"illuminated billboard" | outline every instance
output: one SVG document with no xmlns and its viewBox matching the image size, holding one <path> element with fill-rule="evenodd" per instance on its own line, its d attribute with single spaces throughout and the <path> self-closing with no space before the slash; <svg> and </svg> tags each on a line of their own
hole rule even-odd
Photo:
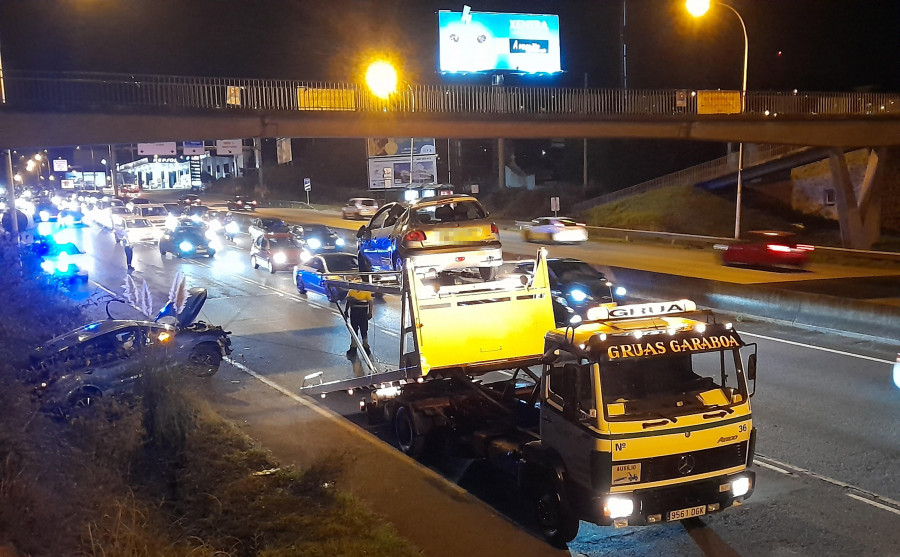
<svg viewBox="0 0 900 557">
<path fill-rule="evenodd" d="M 443 10 L 439 12 L 439 33 L 440 71 L 449 73 L 464 72 L 509 71 L 528 73 L 555 73 L 561 71 L 560 58 L 559 17 L 554 15 L 472 12 L 466 5 L 461 13 Z"/>
</svg>

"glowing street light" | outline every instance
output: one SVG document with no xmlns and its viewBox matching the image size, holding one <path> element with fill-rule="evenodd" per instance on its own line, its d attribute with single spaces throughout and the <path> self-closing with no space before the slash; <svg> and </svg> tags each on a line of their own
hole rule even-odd
<svg viewBox="0 0 900 557">
<path fill-rule="evenodd" d="M 715 2 L 716 4 L 728 9 L 737 16 L 742 28 L 744 45 L 743 66 L 741 97 L 741 113 L 745 112 L 746 108 L 747 75 L 748 57 L 748 37 L 745 23 L 741 16 L 734 8 L 727 4 L 720 2 Z M 735 224 L 735 239 L 740 238 L 741 207 L 742 195 L 743 145 L 740 141 L 738 155 L 737 185 Z M 686 8 L 689 13 L 695 17 L 702 17 L 709 9 L 711 4 L 710 0 L 686 0 Z"/>
<path fill-rule="evenodd" d="M 395 68 L 388 61 L 376 61 L 369 65 L 365 77 L 366 83 L 373 94 L 380 98 L 386 99 L 396 91 L 398 78 Z"/>
</svg>

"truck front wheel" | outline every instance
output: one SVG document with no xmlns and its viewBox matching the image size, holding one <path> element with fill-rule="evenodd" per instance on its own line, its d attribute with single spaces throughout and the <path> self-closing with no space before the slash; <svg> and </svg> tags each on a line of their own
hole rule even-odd
<svg viewBox="0 0 900 557">
<path fill-rule="evenodd" d="M 404 454 L 414 458 L 420 458 L 424 453 L 426 437 L 418 433 L 413 419 L 412 412 L 407 406 L 400 406 L 397 410 L 393 422 L 393 426 L 394 434 L 400 449 Z"/>
<path fill-rule="evenodd" d="M 572 512 L 564 498 L 563 491 L 558 482 L 547 479 L 542 482 L 537 492 L 534 503 L 537 520 L 542 534 L 547 541 L 556 548 L 565 549 L 567 543 L 574 539 L 577 535 L 579 527 L 579 520 Z"/>
</svg>

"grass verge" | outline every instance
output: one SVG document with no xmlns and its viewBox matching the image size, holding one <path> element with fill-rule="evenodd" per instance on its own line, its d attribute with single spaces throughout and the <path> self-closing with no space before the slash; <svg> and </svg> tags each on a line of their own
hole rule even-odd
<svg viewBox="0 0 900 557">
<path fill-rule="evenodd" d="M 46 556 L 289 556 L 392 556 L 419 555 L 419 551 L 354 498 L 335 489 L 342 471 L 340 458 L 330 457 L 302 470 L 281 466 L 271 455 L 189 393 L 189 382 L 199 380 L 175 367 L 146 367 L 131 396 L 103 399 L 98 405 L 78 411 L 63 422 L 38 411 L 27 388 L 16 379 L 30 347 L 85 320 L 78 309 L 61 293 L 50 290 L 16 263 L 15 247 L 0 244 L 0 333 L 0 496 L 0 549 L 22 555 Z"/>
</svg>

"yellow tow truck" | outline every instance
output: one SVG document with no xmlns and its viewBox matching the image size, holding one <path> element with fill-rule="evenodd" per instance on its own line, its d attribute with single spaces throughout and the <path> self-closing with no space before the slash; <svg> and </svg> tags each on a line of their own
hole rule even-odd
<svg viewBox="0 0 900 557">
<path fill-rule="evenodd" d="M 532 274 L 479 283 L 447 286 L 425 284 L 414 269 L 405 269 L 402 287 L 371 286 L 372 290 L 403 295 L 400 368 L 354 380 L 354 385 L 331 385 L 331 390 L 368 384 L 373 390 L 360 404 L 373 420 L 388 419 L 400 450 L 416 458 L 438 448 L 466 457 L 482 458 L 513 477 L 533 503 L 538 526 L 549 543 L 561 547 L 576 536 L 580 520 L 617 527 L 678 521 L 721 511 L 752 496 L 756 474 L 750 470 L 756 442 L 750 403 L 756 387 L 756 344 L 745 344 L 730 323 L 718 323 L 711 311 L 700 311 L 689 299 L 620 306 L 612 304 L 592 308 L 585 323 L 554 329 L 545 253 L 539 251 Z M 334 287 L 365 288 L 355 276 L 352 282 L 334 281 Z M 327 391 L 329 385 L 306 389 L 311 394 Z M 745 365 L 741 350 L 750 352 Z"/>
</svg>

